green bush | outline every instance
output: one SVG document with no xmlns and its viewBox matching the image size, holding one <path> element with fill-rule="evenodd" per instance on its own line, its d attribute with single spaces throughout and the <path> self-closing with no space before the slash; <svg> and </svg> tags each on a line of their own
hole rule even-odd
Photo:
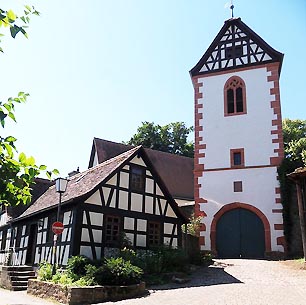
<svg viewBox="0 0 306 305">
<path fill-rule="evenodd" d="M 84 277 L 82 277 L 78 280 L 74 282 L 73 281 L 73 286 L 83 287 L 86 286 L 91 286 L 96 285 L 94 281 L 95 280 L 91 278 L 87 278 L 86 276 Z"/>
<path fill-rule="evenodd" d="M 134 260 L 135 262 L 136 256 L 136 252 L 133 250 L 126 247 L 124 247 L 124 248 L 120 250 L 120 258 L 121 256 L 124 260 L 133 262 Z"/>
<path fill-rule="evenodd" d="M 47 281 L 52 279 L 52 269 L 53 267 L 49 262 L 45 261 L 44 261 L 39 264 L 38 275 L 38 279 L 42 280 L 43 281 Z"/>
<path fill-rule="evenodd" d="M 67 286 L 71 286 L 73 282 L 73 280 L 69 275 L 68 273 L 59 271 L 54 275 L 53 274 L 52 281 L 54 283 L 59 284 Z"/>
<path fill-rule="evenodd" d="M 152 274 L 164 272 L 185 272 L 187 268 L 188 261 L 188 257 L 184 251 L 180 249 L 174 249 L 168 246 L 163 246 L 150 250 L 136 253 L 136 258 L 132 260 L 132 263 L 139 267 L 143 269 L 146 274 Z"/>
<path fill-rule="evenodd" d="M 67 266 L 66 268 L 69 275 L 69 277 L 70 277 L 75 281 L 86 275 L 86 265 L 90 264 L 91 262 L 89 258 L 79 255 L 81 256 L 74 256 L 68 259 Z"/>
<path fill-rule="evenodd" d="M 161 258 L 162 267 L 162 271 L 165 272 L 185 272 L 187 268 L 188 260 L 188 258 L 185 252 L 181 249 L 174 249 L 170 247 L 166 246 L 162 246 L 164 247 L 160 247 L 158 252 Z"/>
<path fill-rule="evenodd" d="M 101 273 L 99 279 L 99 285 L 127 285 L 136 284 L 140 282 L 143 273 L 142 269 L 134 265 L 132 265 L 130 261 L 126 261 L 120 257 L 118 258 L 113 258 L 105 259 L 105 262 L 101 269 Z"/>
<path fill-rule="evenodd" d="M 52 276 L 52 265 L 47 262 L 41 263 L 38 273 L 40 279 L 46 281 L 51 281 L 55 283 L 70 286 L 81 286 L 104 285 L 130 285 L 139 283 L 143 274 L 143 270 L 140 268 L 134 265 L 128 260 L 124 260 L 122 257 L 105 259 L 100 265 L 95 265 L 87 258 L 83 256 L 75 256 L 68 259 L 67 270 L 62 271 L 58 270 L 55 275 Z"/>
</svg>

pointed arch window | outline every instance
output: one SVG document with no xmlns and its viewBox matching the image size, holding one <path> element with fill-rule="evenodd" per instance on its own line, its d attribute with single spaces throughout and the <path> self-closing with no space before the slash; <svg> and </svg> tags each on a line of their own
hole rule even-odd
<svg viewBox="0 0 306 305">
<path fill-rule="evenodd" d="M 224 89 L 224 108 L 225 116 L 238 115 L 247 113 L 246 108 L 246 89 L 244 81 L 239 77 L 238 76 L 234 76 L 230 78 L 229 78 L 225 84 Z"/>
</svg>

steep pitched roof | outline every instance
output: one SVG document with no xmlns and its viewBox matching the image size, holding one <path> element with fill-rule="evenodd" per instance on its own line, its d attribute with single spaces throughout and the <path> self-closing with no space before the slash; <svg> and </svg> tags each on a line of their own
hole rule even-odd
<svg viewBox="0 0 306 305">
<path fill-rule="evenodd" d="M 106 180 L 111 177 L 113 173 L 136 155 L 141 155 L 154 176 L 157 180 L 163 192 L 169 199 L 170 204 L 178 217 L 180 217 L 185 222 L 189 221 L 181 212 L 172 197 L 167 187 L 161 178 L 146 152 L 140 145 L 131 149 L 121 154 L 103 162 L 85 171 L 70 177 L 69 180 L 66 191 L 62 196 L 62 204 L 73 202 L 83 198 L 85 199 L 98 189 L 99 186 Z M 12 221 L 13 222 L 18 221 L 24 218 L 43 211 L 58 206 L 58 198 L 54 184 L 40 197 L 20 216 Z"/>
<path fill-rule="evenodd" d="M 70 177 L 68 183 L 66 192 L 62 196 L 62 204 L 68 203 L 83 197 L 94 191 L 102 182 L 106 179 L 122 164 L 127 160 L 137 154 L 137 153 L 140 148 L 140 146 L 134 148 L 85 171 Z M 52 185 L 49 189 L 30 206 L 21 216 L 14 220 L 14 221 L 56 206 L 57 206 L 58 202 L 58 197 L 55 189 L 55 185 Z"/>
<path fill-rule="evenodd" d="M 232 18 L 225 21 L 223 26 L 210 46 L 196 65 L 190 71 L 191 76 L 206 74 L 219 71 L 223 71 L 237 68 L 245 66 L 259 65 L 265 63 L 278 62 L 280 63 L 279 74 L 280 72 L 283 58 L 283 54 L 275 50 L 250 28 L 238 18 Z"/>
<path fill-rule="evenodd" d="M 193 194 L 194 190 L 193 185 L 193 176 L 194 160 L 190 158 L 150 149 L 144 147 L 144 149 L 150 160 L 173 197 L 192 200 L 194 196 Z M 94 138 L 92 148 L 89 167 L 93 166 L 95 155 L 97 153 L 97 161 L 100 163 L 132 148 L 134 146 L 109 141 L 102 139 Z"/>
</svg>

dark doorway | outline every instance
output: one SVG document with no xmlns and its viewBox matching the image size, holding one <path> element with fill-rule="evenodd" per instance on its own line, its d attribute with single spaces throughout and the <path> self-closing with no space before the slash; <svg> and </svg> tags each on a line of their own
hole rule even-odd
<svg viewBox="0 0 306 305">
<path fill-rule="evenodd" d="M 254 213 L 246 209 L 238 208 L 225 213 L 218 221 L 216 231 L 216 245 L 218 256 L 221 258 L 263 258 L 265 250 L 265 242 L 264 227 L 260 218 Z"/>
<path fill-rule="evenodd" d="M 31 224 L 29 230 L 29 234 L 27 250 L 25 265 L 33 265 L 34 263 L 36 246 L 37 236 L 37 231 L 38 227 L 36 223 L 35 224 Z"/>
</svg>

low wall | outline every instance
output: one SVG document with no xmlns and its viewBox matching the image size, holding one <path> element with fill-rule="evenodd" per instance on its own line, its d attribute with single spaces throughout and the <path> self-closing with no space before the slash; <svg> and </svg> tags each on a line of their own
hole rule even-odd
<svg viewBox="0 0 306 305">
<path fill-rule="evenodd" d="M 142 295 L 146 292 L 144 281 L 139 284 L 127 286 L 98 286 L 76 287 L 69 287 L 57 284 L 35 280 L 28 280 L 28 286 L 27 293 L 31 294 L 38 297 L 52 299 L 65 304 L 74 305 L 90 303 L 97 303 L 107 301 L 118 300 L 130 298 Z"/>
</svg>

